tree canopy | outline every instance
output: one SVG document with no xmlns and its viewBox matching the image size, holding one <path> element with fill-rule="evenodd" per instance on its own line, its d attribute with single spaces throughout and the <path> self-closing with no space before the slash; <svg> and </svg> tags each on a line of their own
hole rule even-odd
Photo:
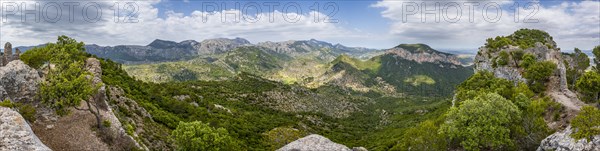
<svg viewBox="0 0 600 151">
<path fill-rule="evenodd" d="M 442 125 L 441 132 L 446 133 L 452 140 L 460 142 L 461 146 L 467 150 L 507 149 L 515 146 L 514 142 L 511 138 L 511 133 L 515 132 L 510 128 L 520 120 L 521 113 L 516 105 L 515 105 L 510 101 L 495 93 L 488 93 L 480 95 L 474 99 L 470 99 L 463 102 L 460 106 L 451 108 L 447 114 L 447 119 L 446 124 Z"/>
<path fill-rule="evenodd" d="M 522 76 L 530 81 L 528 81 L 531 89 L 535 92 L 543 92 L 545 89 L 545 84 L 549 77 L 553 74 L 557 67 L 558 66 L 554 63 L 549 61 L 542 61 L 540 62 L 536 62 L 528 66 Z"/>
<path fill-rule="evenodd" d="M 178 150 L 187 151 L 217 151 L 222 150 L 226 151 L 231 150 L 235 150 L 239 149 L 236 141 L 231 137 L 226 129 L 222 128 L 214 128 L 206 124 L 199 121 L 195 121 L 193 122 L 180 122 L 176 129 L 172 132 L 172 136 L 174 139 Z"/>
<path fill-rule="evenodd" d="M 591 72 L 586 72 L 583 76 L 578 79 L 575 86 L 579 92 L 583 95 L 582 99 L 583 101 L 592 103 L 598 101 L 600 101 L 599 99 L 600 91 L 600 73 L 589 71 Z"/>
<path fill-rule="evenodd" d="M 590 140 L 591 137 L 596 135 L 600 135 L 600 110 L 594 107 L 590 106 L 584 106 L 579 114 L 572 120 L 571 124 L 574 129 L 575 132 L 571 134 L 572 137 L 576 139 L 582 139 L 584 138 Z"/>
<path fill-rule="evenodd" d="M 41 83 L 39 96 L 42 100 L 42 102 L 55 109 L 61 115 L 68 113 L 67 108 L 80 106 L 81 101 L 88 100 L 91 95 L 96 93 L 98 86 L 92 86 L 91 78 L 88 78 L 91 74 L 84 69 L 84 59 L 90 56 L 85 52 L 84 43 L 65 36 L 59 36 L 56 43 L 49 43 L 42 47 L 34 48 L 24 53 L 22 56 L 27 64 L 34 67 L 39 67 L 45 63 L 49 63 L 56 66 L 53 68 L 49 68 L 49 72 L 44 82 Z"/>
</svg>

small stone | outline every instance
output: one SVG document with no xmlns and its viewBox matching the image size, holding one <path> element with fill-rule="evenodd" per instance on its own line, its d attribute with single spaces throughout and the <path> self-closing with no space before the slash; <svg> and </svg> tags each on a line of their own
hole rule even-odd
<svg viewBox="0 0 600 151">
<path fill-rule="evenodd" d="M 352 151 L 368 151 L 366 148 L 362 147 L 354 147 L 353 146 Z"/>
<path fill-rule="evenodd" d="M 50 124 L 51 125 L 46 125 L 46 128 L 47 130 L 55 128 L 54 127 L 54 125 Z"/>
</svg>

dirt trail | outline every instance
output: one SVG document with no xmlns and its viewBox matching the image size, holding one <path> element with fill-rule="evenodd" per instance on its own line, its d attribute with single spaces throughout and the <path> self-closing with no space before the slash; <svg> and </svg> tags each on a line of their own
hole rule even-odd
<svg viewBox="0 0 600 151">
<path fill-rule="evenodd" d="M 41 141 L 53 150 L 67 150 L 90 151 L 99 151 L 110 150 L 108 145 L 105 144 L 101 139 L 97 137 L 96 132 L 91 129 L 96 124 L 96 120 L 93 114 L 89 113 L 88 111 L 84 111 L 72 109 L 71 114 L 61 117 L 56 121 L 39 121 L 32 125 L 32 128 L 35 134 L 39 137 Z M 80 108 L 84 108 L 86 107 L 82 101 Z"/>
<path fill-rule="evenodd" d="M 568 109 L 577 112 L 579 112 L 582 106 L 586 104 L 581 101 L 580 101 L 574 93 L 569 91 L 563 92 L 558 92 L 554 91 L 552 92 L 548 92 L 549 95 L 557 102 L 561 104 L 567 108 Z"/>
</svg>

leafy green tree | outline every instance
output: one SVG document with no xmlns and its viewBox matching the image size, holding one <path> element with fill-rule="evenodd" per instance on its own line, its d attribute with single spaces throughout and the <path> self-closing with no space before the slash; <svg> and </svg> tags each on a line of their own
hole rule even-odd
<svg viewBox="0 0 600 151">
<path fill-rule="evenodd" d="M 574 53 L 569 55 L 573 60 L 573 65 L 568 65 L 568 62 L 565 61 L 567 65 L 567 79 L 569 83 L 569 87 L 571 88 L 575 85 L 577 80 L 585 71 L 590 65 L 590 61 L 587 55 L 577 48 L 575 48 Z"/>
<path fill-rule="evenodd" d="M 497 64 L 501 66 L 503 66 L 508 65 L 509 59 L 509 54 L 505 51 L 501 51 L 499 54 L 499 56 L 497 60 Z"/>
<path fill-rule="evenodd" d="M 583 95 L 582 99 L 587 102 L 592 102 L 599 101 L 600 93 L 600 73 L 594 72 L 587 72 L 577 81 L 576 85 L 577 91 L 583 94 Z"/>
<path fill-rule="evenodd" d="M 101 119 L 98 108 L 97 100 L 91 98 L 92 95 L 97 93 L 97 91 L 100 86 L 93 86 L 91 79 L 91 74 L 84 69 L 84 59 L 89 56 L 85 53 L 84 43 L 75 41 L 75 40 L 65 36 L 59 36 L 57 43 L 48 43 L 45 47 L 35 48 L 29 51 L 31 55 L 37 55 L 42 54 L 45 56 L 31 58 L 40 58 L 43 60 L 30 60 L 30 63 L 34 65 L 39 65 L 40 61 L 56 65 L 56 67 L 50 69 L 45 81 L 41 83 L 39 96 L 42 100 L 42 102 L 55 109 L 59 115 L 63 115 L 68 114 L 69 108 L 72 107 L 79 110 L 86 110 L 93 114 L 96 118 L 98 127 L 101 127 Z M 78 108 L 82 101 L 85 101 L 87 105 L 87 109 L 82 109 Z"/>
<path fill-rule="evenodd" d="M 541 62 L 537 62 L 527 67 L 523 75 L 524 78 L 528 79 L 529 84 L 533 91 L 536 92 L 543 92 L 545 89 L 545 84 L 549 77 L 553 74 L 557 67 L 557 65 L 549 61 L 543 61 Z"/>
<path fill-rule="evenodd" d="M 518 66 L 519 68 L 519 63 L 522 59 L 525 54 L 526 53 L 522 50 L 518 50 L 514 51 L 510 51 L 512 52 L 510 53 L 512 57 L 513 62 L 517 68 Z"/>
<path fill-rule="evenodd" d="M 34 68 L 38 68 L 47 63 L 51 63 L 60 66 L 57 68 L 67 68 L 64 66 L 69 66 L 71 62 L 76 61 L 82 61 L 87 58 L 91 56 L 85 52 L 84 43 L 82 42 L 78 42 L 73 39 L 63 35 L 64 36 L 59 36 L 56 43 L 47 43 L 45 46 L 33 48 L 21 54 L 20 59 L 24 62 L 30 66 Z"/>
<path fill-rule="evenodd" d="M 576 48 L 574 50 L 574 54 L 572 54 L 574 57 L 575 66 L 574 66 L 576 70 L 581 71 L 583 71 L 587 69 L 590 65 L 590 60 L 587 54 L 583 53 L 580 49 Z"/>
<path fill-rule="evenodd" d="M 178 150 L 187 151 L 217 151 L 222 150 L 226 151 L 233 150 L 239 150 L 237 142 L 231 137 L 226 129 L 222 128 L 214 128 L 206 124 L 199 121 L 195 121 L 187 123 L 185 122 L 180 122 L 176 129 L 172 132 L 172 136 L 174 139 Z"/>
<path fill-rule="evenodd" d="M 523 93 L 519 93 L 514 99 L 515 104 L 520 108 L 522 112 L 521 121 L 519 125 L 515 125 L 515 131 L 516 135 L 513 139 L 517 141 L 518 147 L 522 150 L 536 150 L 542 140 L 548 136 L 551 132 L 544 120 L 544 114 L 548 107 L 550 102 L 554 102 L 548 98 L 544 98 L 532 100 L 527 96 Z"/>
<path fill-rule="evenodd" d="M 588 140 L 589 141 L 592 137 L 596 135 L 600 135 L 600 110 L 594 107 L 590 106 L 584 106 L 579 114 L 572 120 L 571 124 L 575 131 L 575 132 L 571 134 L 571 138 L 572 137 L 578 140 L 584 138 Z"/>
<path fill-rule="evenodd" d="M 493 73 L 486 71 L 482 71 L 476 73 L 470 77 L 465 81 L 458 86 L 455 94 L 457 102 L 456 103 L 470 99 L 472 99 L 479 95 L 483 93 L 489 93 L 491 92 L 499 94 L 505 98 L 512 98 L 514 94 L 514 86 L 513 82 L 500 78 L 496 78 Z"/>
<path fill-rule="evenodd" d="M 528 68 L 530 64 L 531 65 L 534 64 L 536 62 L 536 58 L 533 54 L 529 53 L 526 53 L 526 54 L 522 56 L 522 63 L 521 61 L 520 66 L 524 68 Z"/>
<path fill-rule="evenodd" d="M 447 120 L 440 130 L 441 132 L 446 134 L 454 141 L 460 142 L 460 145 L 466 150 L 490 150 L 494 149 L 505 150 L 510 150 L 515 144 L 511 137 L 513 130 L 513 125 L 517 124 L 520 119 L 520 112 L 517 106 L 510 101 L 495 93 L 480 94 L 477 98 L 465 101 L 459 106 L 452 107 L 447 114 Z"/>
<path fill-rule="evenodd" d="M 439 129 L 439 124 L 432 120 L 428 120 L 421 123 L 417 126 L 406 130 L 401 139 L 399 144 L 393 147 L 391 150 L 424 150 L 422 151 L 429 150 L 447 150 L 447 145 L 446 136 L 442 133 L 438 133 Z"/>
</svg>

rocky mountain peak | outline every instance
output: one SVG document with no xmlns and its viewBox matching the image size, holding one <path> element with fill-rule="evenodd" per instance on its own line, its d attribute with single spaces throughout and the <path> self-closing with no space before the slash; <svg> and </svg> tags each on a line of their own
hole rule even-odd
<svg viewBox="0 0 600 151">
<path fill-rule="evenodd" d="M 217 54 L 227 52 L 241 46 L 247 46 L 252 45 L 248 40 L 241 38 L 230 39 L 226 38 L 218 38 L 216 39 L 207 39 L 200 42 L 200 46 L 196 48 L 198 52 L 199 55 L 208 54 Z"/>
<path fill-rule="evenodd" d="M 393 48 L 386 50 L 386 54 L 390 55 L 394 55 L 407 60 L 415 61 L 419 63 L 427 62 L 432 63 L 449 63 L 455 65 L 461 65 L 461 63 L 457 56 L 452 54 L 441 52 L 431 48 L 427 45 L 423 44 L 402 44 Z"/>
<path fill-rule="evenodd" d="M 403 49 L 409 51 L 413 53 L 442 53 L 433 49 L 429 46 L 425 44 L 419 43 L 415 44 L 401 44 L 393 48 Z"/>
<path fill-rule="evenodd" d="M 154 48 L 161 48 L 161 49 L 174 47 L 177 46 L 178 43 L 174 42 L 175 41 L 170 41 L 158 39 L 155 40 L 148 45 L 146 45 Z"/>
<path fill-rule="evenodd" d="M 474 61 L 476 71 L 489 71 L 495 74 L 495 76 L 517 82 L 519 81 L 523 82 L 527 81 L 522 75 L 524 68 L 519 65 L 523 55 L 526 54 L 534 55 L 536 61 L 550 61 L 556 64 L 558 68 L 553 76 L 553 79 L 557 79 L 555 83 L 550 85 L 555 85 L 558 90 L 563 91 L 567 90 L 566 75 L 566 70 L 563 61 L 562 55 L 559 48 L 556 48 L 556 44 L 546 32 L 535 30 L 521 29 L 510 35 L 505 37 L 497 37 L 494 39 L 488 39 L 486 45 L 482 47 L 480 47 Z"/>
<path fill-rule="evenodd" d="M 528 82 L 523 76 L 525 69 L 521 64 L 526 57 L 522 56 L 529 55 L 534 57 L 535 61 L 548 61 L 556 64 L 556 69 L 553 74 L 549 77 L 549 81 L 546 84 L 547 88 L 546 93 L 556 101 L 560 103 L 566 107 L 572 116 L 585 104 L 577 98 L 576 94 L 568 89 L 567 82 L 566 68 L 563 60 L 563 56 L 556 44 L 546 32 L 538 30 L 526 29 L 521 29 L 508 36 L 492 38 L 488 39 L 486 45 L 480 48 L 475 58 L 475 71 L 487 71 L 491 72 L 497 77 L 516 82 Z"/>
</svg>

